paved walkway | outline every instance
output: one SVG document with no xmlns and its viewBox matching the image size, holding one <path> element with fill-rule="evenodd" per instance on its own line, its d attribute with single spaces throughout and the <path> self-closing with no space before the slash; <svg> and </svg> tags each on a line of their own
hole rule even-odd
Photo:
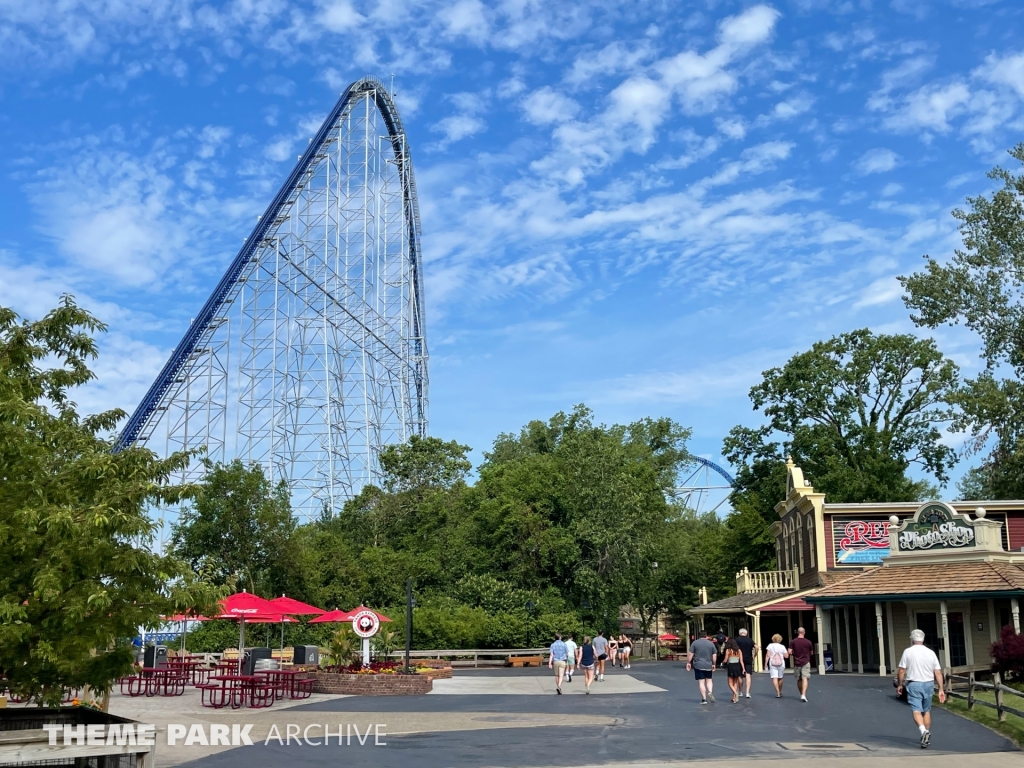
<svg viewBox="0 0 1024 768">
<path fill-rule="evenodd" d="M 716 675 L 717 704 L 701 706 L 694 681 L 679 664 L 635 664 L 630 673 L 610 670 L 601 695 L 554 695 L 548 670 L 458 670 L 453 681 L 437 681 L 438 695 L 414 697 L 324 697 L 284 709 L 232 712 L 202 710 L 206 722 L 255 723 L 252 735 L 261 737 L 274 724 L 283 736 L 287 725 L 329 724 L 333 731 L 351 725 L 364 735 L 368 725 L 379 724 L 386 746 L 372 747 L 373 740 L 323 747 L 272 742 L 238 749 L 192 747 L 202 753 L 164 748 L 157 753 L 158 766 L 188 763 L 189 768 L 239 768 L 286 763 L 292 768 L 334 768 L 340 761 L 347 766 L 383 768 L 538 768 L 545 766 L 645 768 L 691 765 L 697 760 L 714 760 L 722 768 L 757 759 L 769 766 L 784 759 L 788 768 L 854 767 L 851 760 L 865 768 L 925 768 L 962 768 L 979 764 L 987 768 L 1024 768 L 1024 756 L 1007 740 L 983 727 L 944 711 L 935 711 L 932 749 L 922 753 L 908 707 L 895 700 L 889 679 L 841 675 L 811 678 L 810 703 L 799 702 L 792 678 L 786 681 L 786 697 L 776 701 L 765 676 L 755 678 L 754 699 L 730 704 L 724 677 Z"/>
</svg>

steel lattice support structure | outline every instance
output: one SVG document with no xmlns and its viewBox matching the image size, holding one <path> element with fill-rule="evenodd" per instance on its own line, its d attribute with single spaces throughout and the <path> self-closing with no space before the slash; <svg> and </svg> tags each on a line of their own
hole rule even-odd
<svg viewBox="0 0 1024 768">
<path fill-rule="evenodd" d="M 378 453 L 383 446 L 427 434 L 428 381 L 417 197 L 408 143 L 393 101 L 382 81 L 365 77 L 345 91 L 125 427 L 118 448 L 140 442 L 160 452 L 205 447 L 214 461 L 236 457 L 263 465 L 274 481 L 285 479 L 291 487 L 294 507 L 307 518 L 331 510 L 378 477 Z"/>
</svg>

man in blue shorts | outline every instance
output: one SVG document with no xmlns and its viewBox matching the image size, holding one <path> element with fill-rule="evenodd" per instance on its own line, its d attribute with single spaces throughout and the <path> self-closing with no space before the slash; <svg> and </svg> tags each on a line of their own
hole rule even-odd
<svg viewBox="0 0 1024 768">
<path fill-rule="evenodd" d="M 717 652 L 716 645 L 711 641 L 711 632 L 706 632 L 704 638 L 699 638 L 693 642 L 687 655 L 687 671 L 693 669 L 699 688 L 703 704 L 714 703 L 713 688 L 713 674 L 715 667 Z"/>
<path fill-rule="evenodd" d="M 899 663 L 897 677 L 898 681 L 897 694 L 901 696 L 904 685 L 906 686 L 908 702 L 912 708 L 914 720 L 920 730 L 920 745 L 923 750 L 930 745 L 931 710 L 932 698 L 937 683 L 939 702 L 944 703 L 946 699 L 943 684 L 943 676 L 940 663 L 935 653 L 924 645 L 925 633 L 919 629 L 914 629 L 911 633 L 912 646 L 905 650 Z"/>
</svg>

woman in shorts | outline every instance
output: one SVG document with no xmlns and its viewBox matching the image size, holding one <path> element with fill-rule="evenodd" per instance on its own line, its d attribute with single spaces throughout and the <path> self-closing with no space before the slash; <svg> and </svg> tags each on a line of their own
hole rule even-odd
<svg viewBox="0 0 1024 768">
<path fill-rule="evenodd" d="M 778 634 L 772 635 L 772 642 L 766 647 L 765 663 L 776 691 L 776 698 L 781 698 L 785 669 L 785 661 L 789 655 L 789 651 L 782 643 L 782 637 Z"/>
<path fill-rule="evenodd" d="M 596 660 L 594 648 L 590 636 L 585 636 L 583 640 L 583 645 L 577 649 L 577 666 L 583 669 L 585 681 L 585 693 L 589 694 L 591 685 L 594 679 L 595 674 Z"/>
<path fill-rule="evenodd" d="M 622 667 L 626 669 L 630 669 L 630 658 L 632 647 L 631 641 L 626 635 L 622 634 L 619 638 L 619 653 Z"/>
<path fill-rule="evenodd" d="M 735 639 L 728 639 L 725 644 L 723 660 L 727 671 L 729 688 L 732 692 L 732 703 L 737 703 L 740 697 L 746 672 L 740 648 Z"/>
<path fill-rule="evenodd" d="M 613 635 L 608 638 L 608 654 L 612 667 L 616 667 L 616 661 L 619 647 L 617 638 Z"/>
</svg>

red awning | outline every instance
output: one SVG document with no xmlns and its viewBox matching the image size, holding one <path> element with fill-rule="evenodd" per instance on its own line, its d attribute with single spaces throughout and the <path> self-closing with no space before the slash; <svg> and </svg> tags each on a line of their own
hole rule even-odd
<svg viewBox="0 0 1024 768">
<path fill-rule="evenodd" d="M 761 605 L 756 608 L 762 613 L 769 612 L 808 611 L 814 611 L 814 606 L 809 604 L 799 597 L 790 597 L 779 601 Z"/>
</svg>

